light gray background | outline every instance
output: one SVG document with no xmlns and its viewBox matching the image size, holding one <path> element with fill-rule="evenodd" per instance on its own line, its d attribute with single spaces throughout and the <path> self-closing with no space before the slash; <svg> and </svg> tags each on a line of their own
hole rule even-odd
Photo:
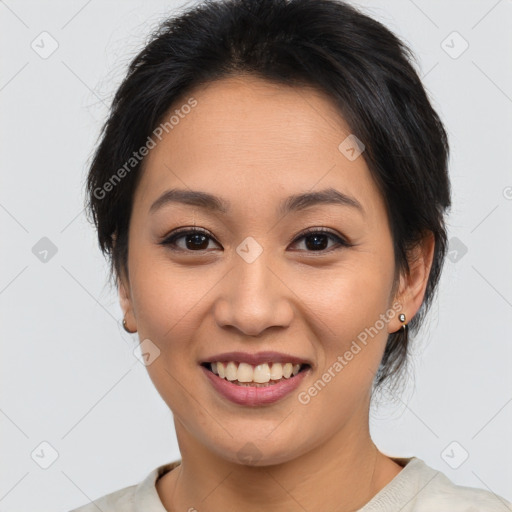
<svg viewBox="0 0 512 512">
<path fill-rule="evenodd" d="M 146 369 L 133 354 L 138 339 L 123 332 L 117 296 L 107 286 L 107 266 L 97 247 L 95 233 L 84 217 L 82 186 L 88 162 L 108 106 L 128 64 L 157 22 L 166 14 L 172 14 L 183 2 L 157 1 L 26 1 L 0 0 L 1 73 L 0 92 L 2 142 L 0 206 L 1 233 L 0 302 L 2 336 L 0 424 L 2 435 L 0 511 L 65 511 L 117 489 L 140 482 L 155 466 L 179 458 L 171 414 L 148 378 Z M 449 132 L 452 153 L 450 166 L 454 205 L 448 222 L 452 253 L 444 269 L 438 301 L 434 304 L 428 324 L 415 342 L 415 380 L 393 405 L 379 408 L 372 415 L 372 432 L 379 449 L 392 456 L 418 456 L 459 484 L 488 489 L 512 501 L 512 378 L 511 374 L 512 276 L 512 185 L 510 139 L 512 135 L 511 0 L 454 1 L 396 0 L 384 2 L 354 2 L 404 38 L 416 53 L 425 85 Z M 58 252 L 43 263 L 31 250 L 43 236 L 55 244 Z M 59 46 L 53 54 L 44 59 L 31 46 L 32 42 L 39 52 L 51 50 L 52 40 L 41 32 L 47 31 Z M 46 470 L 39 466 L 50 463 L 53 449 L 59 456 Z M 470 457 L 456 469 L 451 469 L 463 459 L 465 449 Z M 466 40 L 470 47 L 459 56 Z"/>
</svg>

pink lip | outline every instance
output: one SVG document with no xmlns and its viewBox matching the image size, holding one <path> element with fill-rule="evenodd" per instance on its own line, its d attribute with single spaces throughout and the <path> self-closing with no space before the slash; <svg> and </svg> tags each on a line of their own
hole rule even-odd
<svg viewBox="0 0 512 512">
<path fill-rule="evenodd" d="M 304 378 L 311 370 L 311 367 L 287 379 L 283 378 L 279 383 L 269 385 L 265 387 L 247 386 L 240 386 L 220 377 L 201 365 L 201 369 L 216 390 L 223 396 L 236 404 L 248 406 L 256 406 L 274 403 L 288 395 L 299 386 Z"/>
<path fill-rule="evenodd" d="M 202 363 L 207 362 L 227 362 L 231 361 L 240 363 L 241 362 L 247 363 L 255 366 L 259 364 L 275 362 L 278 363 L 307 364 L 312 365 L 310 361 L 287 354 L 270 351 L 259 352 L 254 354 L 237 351 L 232 351 L 210 356 L 210 357 L 200 362 Z"/>
</svg>

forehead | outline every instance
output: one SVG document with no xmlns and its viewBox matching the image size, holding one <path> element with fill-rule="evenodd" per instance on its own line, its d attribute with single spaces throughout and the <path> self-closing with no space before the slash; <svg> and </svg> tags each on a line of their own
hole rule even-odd
<svg viewBox="0 0 512 512">
<path fill-rule="evenodd" d="M 341 135 L 350 133 L 350 129 L 335 107 L 333 100 L 320 91 L 312 87 L 292 86 L 274 83 L 249 75 L 243 75 L 223 79 L 203 85 L 190 93 L 199 103 L 190 117 L 191 125 L 195 122 L 194 130 L 199 130 L 204 135 L 208 133 L 215 137 L 220 130 L 231 139 L 233 143 L 249 143 L 248 137 L 252 139 L 255 145 L 265 144 L 270 148 L 286 142 L 286 146 L 281 147 L 281 152 L 306 152 L 311 143 L 317 145 L 321 137 L 326 144 L 335 143 Z M 203 117 L 208 116 L 212 120 L 206 125 L 196 126 L 203 123 L 204 119 L 199 117 L 199 112 Z"/>
<path fill-rule="evenodd" d="M 205 190 L 222 197 L 229 196 L 231 203 L 241 199 L 246 205 L 264 197 L 282 196 L 331 187 L 349 195 L 359 197 L 378 194 L 363 157 L 350 160 L 340 149 L 340 145 L 351 133 L 350 128 L 338 112 L 333 102 L 324 94 L 310 87 L 293 87 L 272 83 L 258 78 L 242 76 L 223 79 L 194 89 L 173 105 L 168 117 L 175 113 L 175 124 L 162 135 L 145 159 L 142 179 L 135 200 L 143 203 L 148 211 L 151 202 L 166 189 L 175 187 Z M 196 102 L 193 108 L 184 108 L 192 99 Z"/>
</svg>

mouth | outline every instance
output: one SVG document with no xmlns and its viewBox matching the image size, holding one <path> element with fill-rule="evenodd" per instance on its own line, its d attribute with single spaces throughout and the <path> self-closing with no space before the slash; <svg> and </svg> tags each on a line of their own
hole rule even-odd
<svg viewBox="0 0 512 512">
<path fill-rule="evenodd" d="M 201 364 L 205 369 L 214 374 L 219 378 L 238 386 L 256 388 L 273 386 L 285 381 L 292 379 L 301 373 L 306 371 L 312 367 L 308 363 L 284 362 L 265 362 L 257 364 L 250 364 L 245 362 L 233 361 L 208 361 Z"/>
</svg>

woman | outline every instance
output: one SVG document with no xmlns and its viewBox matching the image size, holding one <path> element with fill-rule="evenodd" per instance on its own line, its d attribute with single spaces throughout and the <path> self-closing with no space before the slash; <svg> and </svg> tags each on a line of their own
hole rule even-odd
<svg viewBox="0 0 512 512">
<path fill-rule="evenodd" d="M 408 49 L 382 25 L 338 0 L 236 0 L 205 3 L 165 22 L 133 62 L 116 95 L 88 176 L 89 205 L 103 252 L 109 256 L 124 315 L 124 329 L 138 335 L 149 375 L 174 417 L 181 459 L 156 468 L 138 485 L 129 486 L 75 510 L 166 512 L 238 510 L 307 511 L 502 511 L 506 501 L 488 491 L 458 486 L 416 457 L 392 457 L 380 452 L 369 435 L 370 400 L 378 389 L 398 387 L 406 362 L 409 337 L 418 331 L 434 295 L 446 252 L 445 216 L 450 204 L 446 133 L 410 63 Z"/>
</svg>

